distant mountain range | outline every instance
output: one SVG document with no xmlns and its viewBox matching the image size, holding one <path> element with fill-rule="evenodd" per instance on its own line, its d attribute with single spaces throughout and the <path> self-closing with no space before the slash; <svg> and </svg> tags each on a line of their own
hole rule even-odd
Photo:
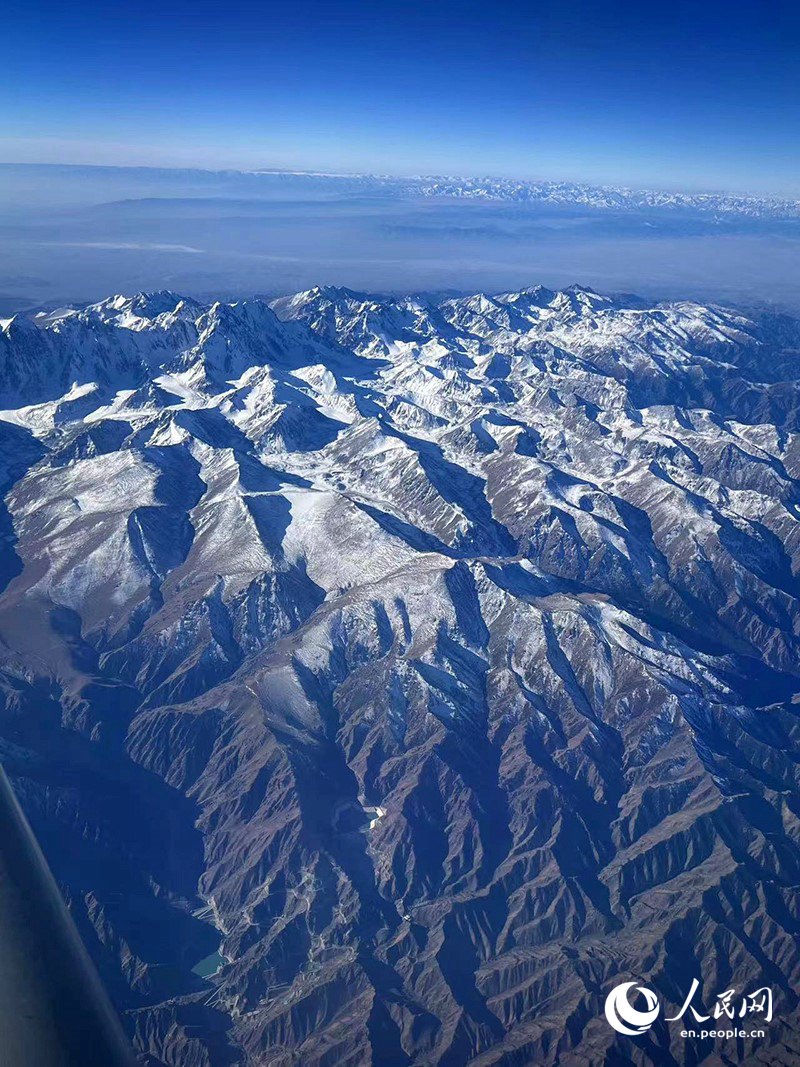
<svg viewBox="0 0 800 1067">
<path fill-rule="evenodd" d="M 511 203 L 544 209 L 585 209 L 606 212 L 668 213 L 673 216 L 700 216 L 723 219 L 790 220 L 800 218 L 800 199 L 714 190 L 699 192 L 680 190 L 646 189 L 615 185 L 597 185 L 565 180 L 532 180 L 506 177 L 435 175 L 402 176 L 368 173 L 357 174 L 269 169 L 247 171 L 144 167 L 0 163 L 0 189 L 14 212 L 64 204 L 101 203 L 119 198 L 134 200 L 178 196 L 199 199 L 205 194 L 231 200 L 270 197 L 282 189 L 319 195 L 372 196 L 396 198 L 448 199 Z"/>
<path fill-rule="evenodd" d="M 762 219 L 792 219 L 800 217 L 800 200 L 794 199 L 719 192 L 690 193 L 678 191 L 646 190 L 615 186 L 596 186 L 566 181 L 533 181 L 509 178 L 429 176 L 403 178 L 373 175 L 316 174 L 299 172 L 264 171 L 254 173 L 272 176 L 312 180 L 325 179 L 331 183 L 406 196 L 506 201 L 545 207 L 585 208 L 616 211 L 645 211 L 660 210 Z"/>
<path fill-rule="evenodd" d="M 200 303 L 165 290 L 5 321 L 0 342 L 0 753 L 145 1065 L 280 1067 L 771 1064 L 798 1064 L 800 830 L 800 319 L 689 302 L 666 303 L 539 287 L 494 296 L 386 298 L 322 287 L 272 302 Z M 585 198 L 600 208 L 657 196 L 658 207 L 771 212 L 773 201 L 600 191 L 549 183 L 461 182 L 419 180 L 419 195 Z M 770 987 L 776 1006 L 763 1038 L 681 1038 L 676 1015 L 694 978 L 709 1009 L 718 993 Z M 602 1014 L 606 994 L 628 980 L 652 989 L 666 1009 L 642 1038 L 618 1035 Z"/>
</svg>

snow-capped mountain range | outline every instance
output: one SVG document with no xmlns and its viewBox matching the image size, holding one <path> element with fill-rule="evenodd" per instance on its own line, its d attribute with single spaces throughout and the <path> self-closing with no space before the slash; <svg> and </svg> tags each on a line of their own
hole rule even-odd
<svg viewBox="0 0 800 1067">
<path fill-rule="evenodd" d="M 414 176 L 319 174 L 299 172 L 260 171 L 253 173 L 277 179 L 284 177 L 296 180 L 322 180 L 349 190 L 409 197 L 502 201 L 545 207 L 566 208 L 584 208 L 601 211 L 669 212 L 758 219 L 800 219 L 800 199 L 716 191 L 692 192 L 677 190 L 637 189 L 624 186 L 599 186 L 561 180 L 531 180 L 503 177 Z"/>
<path fill-rule="evenodd" d="M 0 333 L 0 734 L 3 759 L 143 1059 L 151 1065 L 560 1065 L 725 1063 L 714 1040 L 686 1039 L 662 1018 L 636 1042 L 615 1033 L 603 1018 L 603 998 L 619 981 L 640 981 L 676 1012 L 695 976 L 710 1007 L 718 991 L 771 986 L 777 1007 L 764 1039 L 741 1039 L 736 1064 L 797 1064 L 800 666 L 800 321 L 785 316 L 540 288 L 454 299 L 379 298 L 343 289 L 315 289 L 272 302 L 202 303 L 164 291 L 6 321 Z"/>
</svg>

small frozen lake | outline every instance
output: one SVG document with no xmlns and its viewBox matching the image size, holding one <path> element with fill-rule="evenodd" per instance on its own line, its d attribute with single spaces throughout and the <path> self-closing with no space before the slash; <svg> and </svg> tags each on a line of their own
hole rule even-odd
<svg viewBox="0 0 800 1067">
<path fill-rule="evenodd" d="M 208 978 L 212 977 L 225 965 L 226 961 L 218 949 L 197 963 L 192 969 L 192 973 L 204 978 Z"/>
</svg>

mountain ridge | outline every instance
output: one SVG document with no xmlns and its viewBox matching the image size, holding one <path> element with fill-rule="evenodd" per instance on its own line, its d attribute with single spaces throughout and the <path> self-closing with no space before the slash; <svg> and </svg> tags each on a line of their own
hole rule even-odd
<svg viewBox="0 0 800 1067">
<path fill-rule="evenodd" d="M 715 992 L 772 985 L 779 1008 L 764 1040 L 743 1040 L 737 1063 L 790 1064 L 797 1061 L 798 697 L 800 530 L 799 321 L 686 301 L 655 304 L 578 287 L 453 298 L 381 298 L 327 286 L 277 300 L 203 304 L 163 290 L 13 321 L 0 332 L 0 439 L 3 443 L 0 537 L 0 733 L 3 759 L 145 1062 L 204 1067 L 232 1064 L 683 1064 L 727 1062 L 712 1041 L 685 1040 L 661 1019 L 640 1042 L 616 1036 L 602 1017 L 603 995 L 620 980 L 641 980 L 677 1011 L 694 976 L 711 1006 Z M 218 947 L 222 969 L 209 980 L 192 969 Z"/>
</svg>

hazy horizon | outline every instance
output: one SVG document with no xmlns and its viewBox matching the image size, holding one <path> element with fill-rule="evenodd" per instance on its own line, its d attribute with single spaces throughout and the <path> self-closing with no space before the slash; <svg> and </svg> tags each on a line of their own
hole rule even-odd
<svg viewBox="0 0 800 1067">
<path fill-rule="evenodd" d="M 170 288 L 190 296 L 232 299 L 258 294 L 276 296 L 329 283 L 367 291 L 498 291 L 543 284 L 554 288 L 576 283 L 607 291 L 627 291 L 658 299 L 693 298 L 740 304 L 769 304 L 800 311 L 800 219 L 788 211 L 723 212 L 694 203 L 662 206 L 637 201 L 607 204 L 586 186 L 588 203 L 576 202 L 569 190 L 563 203 L 503 199 L 505 186 L 494 196 L 422 195 L 413 180 L 315 174 L 2 164 L 0 168 L 0 314 L 43 305 L 89 302 L 113 293 Z"/>
<path fill-rule="evenodd" d="M 322 164 L 317 167 L 272 166 L 267 160 L 263 165 L 247 167 L 237 166 L 141 162 L 133 163 L 86 162 L 52 158 L 36 159 L 14 158 L 0 158 L 0 168 L 97 171 L 171 173 L 175 175 L 193 173 L 215 176 L 235 175 L 255 177 L 279 176 L 330 179 L 385 178 L 398 180 L 444 178 L 467 180 L 483 179 L 517 181 L 521 183 L 566 184 L 599 189 L 627 189 L 632 191 L 673 193 L 700 196 L 727 196 L 734 198 L 800 203 L 800 190 L 793 192 L 764 192 L 752 187 L 737 187 L 729 183 L 707 184 L 673 181 L 591 181 L 572 173 L 505 173 L 501 171 L 456 170 L 444 171 L 404 169 L 382 169 L 378 167 L 344 170 Z"/>
</svg>

